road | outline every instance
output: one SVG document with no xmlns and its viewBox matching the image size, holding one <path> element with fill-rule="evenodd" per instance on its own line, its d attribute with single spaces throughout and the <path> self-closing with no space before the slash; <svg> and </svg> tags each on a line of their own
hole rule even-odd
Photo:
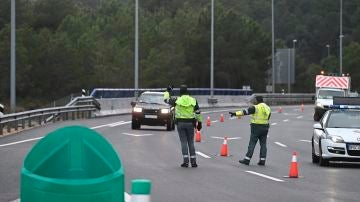
<svg viewBox="0 0 360 202">
<path fill-rule="evenodd" d="M 61 122 L 25 131 L 15 135 L 0 138 L 0 159 L 1 163 L 0 172 L 0 202 L 6 202 L 19 199 L 20 170 L 25 157 L 35 143 L 42 137 L 53 130 L 68 125 L 82 125 L 90 127 L 102 134 L 114 147 L 121 159 L 125 171 L 126 185 L 125 189 L 128 194 L 131 189 L 130 184 L 132 179 L 144 178 L 152 181 L 152 189 L 151 200 L 157 202 L 194 202 L 205 201 L 209 202 L 258 201 L 294 202 L 299 201 L 359 201 L 360 195 L 358 186 L 360 179 L 360 164 L 352 163 L 343 164 L 337 163 L 331 163 L 329 167 L 321 167 L 311 162 L 311 138 L 313 121 L 312 116 L 313 110 L 311 105 L 305 107 L 304 112 L 300 111 L 300 106 L 284 106 L 282 113 L 278 113 L 277 107 L 272 107 L 271 127 L 269 132 L 268 145 L 268 156 L 265 168 L 257 165 L 260 145 L 257 145 L 253 158 L 249 166 L 239 164 L 238 160 L 243 158 L 246 153 L 250 130 L 248 116 L 241 119 L 231 119 L 228 115 L 228 111 L 235 109 L 206 109 L 203 114 L 205 119 L 210 116 L 213 124 L 209 127 L 203 124 L 202 137 L 202 142 L 196 144 L 198 162 L 199 168 L 180 168 L 182 159 L 179 140 L 176 130 L 171 132 L 166 131 L 164 127 L 151 127 L 145 126 L 138 130 L 130 130 L 131 115 L 125 115 L 85 120 Z M 288 175 L 292 154 L 295 150 L 298 154 L 297 158 L 300 178 L 294 179 L 283 177 Z M 228 144 L 230 156 L 225 158 L 219 155 L 224 136 L 229 137 Z M 225 122 L 218 121 L 221 113 L 225 114 Z"/>
</svg>

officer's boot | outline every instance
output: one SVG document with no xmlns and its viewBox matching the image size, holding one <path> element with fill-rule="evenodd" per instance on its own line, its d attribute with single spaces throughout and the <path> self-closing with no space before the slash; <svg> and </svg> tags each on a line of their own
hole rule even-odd
<svg viewBox="0 0 360 202">
<path fill-rule="evenodd" d="M 192 158 L 190 159 L 191 161 L 191 166 L 194 167 L 198 167 L 197 163 L 196 162 L 196 158 Z"/>
<path fill-rule="evenodd" d="M 183 157 L 183 164 L 182 162 L 181 167 L 188 167 L 189 165 L 189 158 L 187 157 Z"/>
<path fill-rule="evenodd" d="M 265 160 L 260 160 L 257 164 L 261 166 L 265 166 Z"/>
<path fill-rule="evenodd" d="M 249 165 L 250 161 L 249 159 L 244 158 L 243 160 L 239 160 L 239 163 L 246 165 Z"/>
</svg>

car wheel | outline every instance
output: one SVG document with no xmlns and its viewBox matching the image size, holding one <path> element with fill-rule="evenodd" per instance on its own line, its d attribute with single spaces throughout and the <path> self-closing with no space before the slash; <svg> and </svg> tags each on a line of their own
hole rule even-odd
<svg viewBox="0 0 360 202">
<path fill-rule="evenodd" d="M 141 124 L 137 121 L 133 120 L 132 119 L 131 128 L 134 129 L 140 129 Z"/>
<path fill-rule="evenodd" d="M 172 121 L 169 120 L 166 125 L 166 129 L 167 131 L 171 131 L 173 127 L 172 125 L 173 125 Z"/>
<path fill-rule="evenodd" d="M 173 119 L 172 122 L 172 130 L 175 130 L 175 123 Z"/>
<path fill-rule="evenodd" d="M 319 162 L 319 158 L 320 157 L 316 156 L 314 148 L 314 141 L 312 137 L 312 163 L 318 163 Z"/>
<path fill-rule="evenodd" d="M 325 159 L 322 157 L 322 153 L 321 144 L 319 144 L 319 165 L 322 166 L 328 166 L 329 164 L 329 160 Z M 320 139 L 319 141 L 321 141 Z"/>
</svg>

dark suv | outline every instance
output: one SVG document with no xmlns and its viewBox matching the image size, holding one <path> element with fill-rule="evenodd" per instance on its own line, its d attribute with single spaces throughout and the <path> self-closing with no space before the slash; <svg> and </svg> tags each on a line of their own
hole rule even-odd
<svg viewBox="0 0 360 202">
<path fill-rule="evenodd" d="M 141 125 L 160 126 L 165 126 L 168 131 L 175 130 L 174 118 L 175 116 L 174 107 L 172 107 L 166 103 L 164 101 L 163 97 L 164 93 L 160 92 L 143 92 L 139 97 L 137 101 L 131 103 L 132 107 L 132 123 L 131 125 L 132 129 L 139 129 Z"/>
</svg>

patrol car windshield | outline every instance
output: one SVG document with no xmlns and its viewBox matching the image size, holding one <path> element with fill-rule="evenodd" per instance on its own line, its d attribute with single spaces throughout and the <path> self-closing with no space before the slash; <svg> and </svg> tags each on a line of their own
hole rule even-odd
<svg viewBox="0 0 360 202">
<path fill-rule="evenodd" d="M 145 93 L 147 94 L 142 94 L 139 98 L 139 102 L 153 104 L 165 104 L 163 97 L 163 94 L 157 94 Z"/>
<path fill-rule="evenodd" d="M 338 110 L 340 111 L 335 111 L 330 114 L 327 125 L 327 128 L 356 128 L 360 129 L 360 111 L 354 111 Z"/>
<path fill-rule="evenodd" d="M 331 99 L 336 96 L 337 97 L 343 97 L 344 95 L 344 91 L 327 90 L 320 90 L 318 96 L 319 99 Z"/>
</svg>

